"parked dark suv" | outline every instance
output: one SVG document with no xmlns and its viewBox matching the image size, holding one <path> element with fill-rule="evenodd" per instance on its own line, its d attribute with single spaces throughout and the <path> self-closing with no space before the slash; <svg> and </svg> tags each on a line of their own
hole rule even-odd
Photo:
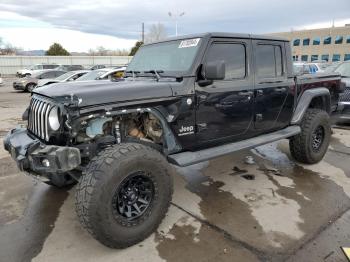
<svg viewBox="0 0 350 262">
<path fill-rule="evenodd" d="M 167 212 L 173 192 L 171 174 L 173 170 L 169 163 L 180 166 L 187 166 L 240 150 L 254 147 L 288 137 L 292 157 L 297 161 L 309 164 L 316 163 L 322 159 L 328 148 L 331 133 L 329 115 L 332 109 L 332 98 L 340 89 L 340 77 L 336 75 L 312 75 L 300 77 L 294 75 L 290 44 L 287 40 L 273 37 L 244 34 L 208 33 L 170 39 L 141 47 L 127 68 L 124 81 L 85 81 L 54 84 L 35 89 L 29 107 L 24 115 L 29 127 L 13 129 L 4 140 L 5 149 L 9 152 L 21 170 L 46 180 L 50 185 L 63 186 L 78 181 L 76 196 L 76 210 L 81 223 L 98 241 L 111 248 L 124 248 L 143 240 L 155 230 Z"/>
</svg>

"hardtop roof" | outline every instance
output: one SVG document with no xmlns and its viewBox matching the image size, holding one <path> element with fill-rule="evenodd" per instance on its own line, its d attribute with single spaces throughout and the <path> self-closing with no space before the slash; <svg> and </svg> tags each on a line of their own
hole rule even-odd
<svg viewBox="0 0 350 262">
<path fill-rule="evenodd" d="M 194 34 L 186 35 L 175 37 L 171 37 L 163 40 L 150 43 L 144 45 L 149 45 L 157 43 L 166 42 L 170 41 L 187 39 L 198 38 L 233 38 L 248 39 L 265 40 L 278 41 L 289 42 L 289 40 L 288 39 L 274 36 L 266 35 L 247 34 L 239 33 L 235 33 L 215 32 L 208 32 L 206 33 Z"/>
</svg>

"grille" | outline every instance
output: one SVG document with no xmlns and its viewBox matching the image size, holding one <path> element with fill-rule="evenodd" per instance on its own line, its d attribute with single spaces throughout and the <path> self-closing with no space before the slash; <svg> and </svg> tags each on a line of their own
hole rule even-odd
<svg viewBox="0 0 350 262">
<path fill-rule="evenodd" d="M 47 141 L 49 141 L 48 122 L 48 118 L 50 110 L 54 105 L 51 102 L 44 98 L 36 95 L 32 97 L 30 104 L 29 116 L 28 121 L 28 130 L 38 137 Z"/>
<path fill-rule="evenodd" d="M 350 88 L 346 88 L 342 94 L 340 94 L 340 101 L 343 102 L 350 102 Z"/>
</svg>

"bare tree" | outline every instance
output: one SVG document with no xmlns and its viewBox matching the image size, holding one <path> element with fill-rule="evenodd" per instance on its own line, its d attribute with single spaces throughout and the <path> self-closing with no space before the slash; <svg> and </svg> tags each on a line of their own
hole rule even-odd
<svg viewBox="0 0 350 262">
<path fill-rule="evenodd" d="M 152 24 L 148 32 L 145 37 L 145 43 L 150 43 L 165 39 L 167 36 L 167 34 L 164 25 L 160 23 L 156 23 L 158 24 Z"/>
<path fill-rule="evenodd" d="M 9 43 L 4 41 L 0 36 L 0 55 L 15 55 L 19 50 L 20 52 L 20 49 L 13 46 Z"/>
<path fill-rule="evenodd" d="M 96 55 L 102 56 L 106 56 L 108 52 L 108 50 L 102 46 L 98 46 L 100 47 L 97 47 Z"/>
</svg>

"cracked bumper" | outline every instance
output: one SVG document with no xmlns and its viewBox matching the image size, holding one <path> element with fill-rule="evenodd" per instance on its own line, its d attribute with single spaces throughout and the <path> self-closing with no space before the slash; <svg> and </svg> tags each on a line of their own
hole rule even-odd
<svg viewBox="0 0 350 262">
<path fill-rule="evenodd" d="M 49 145 L 44 144 L 40 140 L 29 135 L 27 129 L 21 128 L 10 130 L 4 140 L 4 147 L 6 151 L 8 151 L 16 162 L 18 167 L 21 171 L 25 171 L 29 173 L 33 173 L 36 175 L 40 175 L 56 173 L 63 173 L 75 169 L 80 165 L 81 161 L 80 153 L 79 149 L 72 147 Z"/>
</svg>

